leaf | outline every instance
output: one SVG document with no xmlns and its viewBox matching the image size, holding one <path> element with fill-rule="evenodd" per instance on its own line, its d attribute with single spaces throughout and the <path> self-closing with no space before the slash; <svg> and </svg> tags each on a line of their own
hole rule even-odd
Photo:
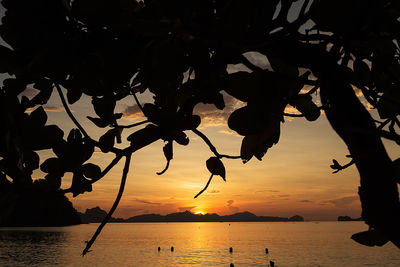
<svg viewBox="0 0 400 267">
<path fill-rule="evenodd" d="M 265 124 L 266 117 L 259 111 L 255 107 L 246 106 L 236 110 L 229 116 L 228 120 L 228 124 L 229 128 L 235 131 L 240 135 L 247 135 L 254 134 L 261 131 Z"/>
<path fill-rule="evenodd" d="M 312 97 L 309 95 L 301 94 L 303 95 L 298 95 L 298 97 L 290 101 L 289 103 L 301 112 L 305 117 L 308 121 L 314 121 L 318 119 L 321 113 L 318 107 L 312 101 Z"/>
<path fill-rule="evenodd" d="M 109 96 L 105 96 L 101 98 L 97 97 L 93 97 L 92 99 L 92 103 L 96 114 L 101 118 L 106 121 L 111 122 L 115 121 L 114 116 L 114 111 L 116 103 L 115 99 Z"/>
<path fill-rule="evenodd" d="M 110 123 L 100 118 L 96 118 L 88 116 L 86 117 L 93 122 L 97 127 L 104 128 L 108 126 L 109 124 Z"/>
<path fill-rule="evenodd" d="M 269 123 L 264 129 L 261 133 L 250 135 L 245 136 L 242 141 L 240 155 L 243 162 L 244 163 L 248 162 L 254 155 L 258 160 L 262 160 L 262 158 L 271 146 L 279 141 L 280 133 L 280 123 L 278 119 L 272 118 Z"/>
<path fill-rule="evenodd" d="M 73 89 L 69 89 L 67 92 L 67 99 L 69 104 L 73 104 L 78 101 L 81 97 L 82 96 L 82 92 L 81 90 Z"/>
<path fill-rule="evenodd" d="M 210 157 L 206 162 L 207 169 L 214 175 L 218 175 L 221 176 L 224 181 L 226 181 L 226 176 L 225 178 L 226 173 L 225 168 L 223 163 L 219 158 L 215 157 Z"/>
<path fill-rule="evenodd" d="M 47 115 L 42 106 L 41 106 L 37 108 L 36 108 L 30 115 L 31 120 L 37 125 L 44 126 L 47 120 Z"/>
<path fill-rule="evenodd" d="M 30 171 L 32 171 L 38 168 L 40 159 L 38 154 L 36 152 L 32 151 L 25 151 L 23 155 L 23 159 L 25 167 Z"/>
<path fill-rule="evenodd" d="M 106 153 L 110 151 L 114 146 L 116 134 L 117 134 L 116 129 L 109 129 L 105 134 L 100 137 L 99 142 L 99 146 L 102 152 Z"/>
<path fill-rule="evenodd" d="M 333 159 L 332 162 L 333 160 L 333 165 L 330 165 L 331 168 L 336 170 L 337 169 L 342 169 L 342 167 L 338 162 L 337 160 Z"/>
<path fill-rule="evenodd" d="M 48 158 L 40 165 L 40 169 L 42 172 L 49 173 L 53 173 L 62 172 L 64 171 L 64 167 L 61 160 L 58 158 Z"/>
<path fill-rule="evenodd" d="M 164 155 L 167 161 L 169 161 L 173 159 L 173 147 L 172 142 L 166 142 L 168 143 L 164 145 L 163 149 Z"/>
<path fill-rule="evenodd" d="M 82 139 L 82 135 L 79 129 L 71 129 L 69 134 L 67 138 L 67 140 L 68 144 L 73 145 L 77 144 L 81 144 L 83 140 Z"/>
<path fill-rule="evenodd" d="M 82 171 L 85 177 L 94 179 L 98 179 L 101 175 L 101 170 L 99 166 L 91 163 L 87 163 L 87 164 L 82 165 Z"/>
<path fill-rule="evenodd" d="M 91 192 L 92 190 L 92 184 L 86 179 L 84 177 L 81 173 L 77 172 L 74 172 L 72 181 L 71 190 L 73 194 L 73 197 L 77 197 L 76 196 L 85 192 Z"/>
<path fill-rule="evenodd" d="M 31 104 L 34 105 L 38 104 L 42 105 L 47 103 L 53 91 L 53 83 L 49 80 L 43 78 L 35 82 L 33 87 L 36 89 L 40 90 L 40 91 L 36 96 L 31 99 Z"/>
<path fill-rule="evenodd" d="M 376 230 L 368 230 L 370 231 L 366 231 L 354 234 L 350 238 L 363 245 L 372 247 L 373 246 L 382 246 L 388 242 L 389 240 L 379 232 Z"/>
<path fill-rule="evenodd" d="M 136 149 L 144 147 L 159 139 L 161 136 L 160 129 L 158 126 L 150 124 L 151 125 L 148 125 L 144 128 L 137 131 L 133 133 L 127 137 L 127 140 L 131 142 L 131 147 L 133 147 Z"/>
<path fill-rule="evenodd" d="M 187 145 L 188 145 L 190 140 L 189 139 L 185 133 L 181 131 L 175 134 L 174 139 L 178 144 L 186 146 Z"/>
<path fill-rule="evenodd" d="M 20 79 L 10 78 L 3 80 L 3 89 L 6 90 L 6 91 L 14 94 L 17 95 L 23 92 L 26 88 L 26 83 Z"/>
</svg>

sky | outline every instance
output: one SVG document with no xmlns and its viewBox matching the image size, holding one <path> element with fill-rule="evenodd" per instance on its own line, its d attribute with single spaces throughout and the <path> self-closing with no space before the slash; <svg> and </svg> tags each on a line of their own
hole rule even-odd
<svg viewBox="0 0 400 267">
<path fill-rule="evenodd" d="M 289 119 L 281 125 L 281 135 L 279 143 L 271 148 L 260 162 L 254 158 L 244 165 L 240 160 L 223 159 L 227 173 L 225 182 L 219 177 L 214 177 L 207 191 L 194 200 L 194 196 L 205 186 L 209 176 L 205 163 L 208 158 L 213 155 L 201 139 L 189 132 L 190 144 L 185 147 L 174 144 L 174 157 L 167 172 L 160 176 L 155 173 L 164 169 L 165 161 L 162 150 L 163 142 L 159 141 L 140 151 L 134 153 L 123 198 L 113 216 L 127 218 L 138 214 L 151 213 L 167 214 L 173 212 L 189 210 L 195 213 L 217 213 L 221 215 L 247 211 L 260 215 L 288 217 L 297 214 L 301 215 L 307 220 L 336 220 L 338 215 L 360 216 L 361 210 L 357 192 L 360 178 L 354 165 L 334 175 L 329 166 L 334 158 L 344 164 L 348 162 L 346 146 L 330 126 L 324 114 L 316 122 L 309 122 L 302 118 Z M 241 137 L 229 130 L 226 124 L 227 114 L 242 104 L 225 95 L 225 100 L 229 109 L 223 113 L 208 105 L 197 106 L 196 112 L 202 116 L 203 122 L 200 128 L 212 141 L 220 153 L 238 155 L 240 151 Z M 98 206 L 108 211 L 117 195 L 123 168 L 123 160 L 103 178 L 93 185 L 93 191 L 73 198 L 71 193 L 67 195 L 76 209 L 83 212 L 88 208 Z M 85 116 L 95 116 L 89 96 L 83 96 L 79 102 L 71 106 L 73 113 L 93 138 L 99 138 L 107 129 L 98 129 Z M 56 93 L 54 93 L 45 108 L 49 117 L 47 124 L 61 124 L 65 139 L 71 129 L 75 127 L 65 112 Z M 132 98 L 125 98 L 117 107 L 116 111 L 125 113 L 120 124 L 129 124 L 140 120 Z M 103 168 L 114 158 L 111 153 L 105 154 L 97 150 L 89 161 L 98 164 Z M 392 142 L 384 142 L 392 160 L 400 157 L 400 149 Z M 258 55 L 248 54 L 248 58 L 253 60 L 260 66 L 268 68 L 268 62 Z M 71 183 L 71 174 L 64 176 L 62 187 L 67 188 Z M 124 130 L 122 146 L 127 146 L 126 137 L 136 129 Z M 53 155 L 51 151 L 43 151 L 41 155 L 41 162 Z M 151 101 L 150 95 L 139 95 L 142 102 Z M 31 97 L 36 93 L 34 89 L 28 89 L 23 93 Z M 34 172 L 34 178 L 43 178 L 44 174 L 38 170 Z M 244 69 L 240 66 L 230 66 L 230 72 Z M 376 118 L 376 112 L 371 111 Z"/>
<path fill-rule="evenodd" d="M 360 216 L 361 211 L 357 193 L 359 182 L 359 176 L 354 165 L 334 175 L 329 166 L 334 158 L 344 164 L 348 162 L 346 147 L 330 126 L 323 113 L 317 121 L 309 122 L 302 118 L 291 118 L 281 125 L 281 135 L 279 143 L 271 148 L 260 162 L 254 158 L 244 165 L 240 160 L 223 159 L 227 174 L 226 183 L 219 176 L 215 177 L 206 192 L 194 200 L 195 195 L 203 188 L 210 176 L 205 164 L 208 158 L 213 155 L 202 140 L 189 132 L 190 142 L 188 146 L 174 145 L 174 157 L 167 172 L 160 176 L 155 173 L 164 169 L 165 161 L 162 150 L 163 142 L 159 141 L 133 154 L 131 168 L 125 189 L 124 195 L 114 216 L 123 218 L 146 213 L 157 213 L 161 214 L 189 210 L 193 212 L 226 214 L 247 211 L 260 215 L 288 217 L 298 214 L 309 220 L 335 220 L 339 215 Z M 196 108 L 196 113 L 202 116 L 203 122 L 199 129 L 208 136 L 220 153 L 238 155 L 240 151 L 241 137 L 232 132 L 226 125 L 227 112 L 218 111 L 211 105 L 202 105 Z M 73 198 L 71 194 L 67 195 L 77 210 L 82 211 L 97 206 L 108 211 L 117 194 L 122 172 L 123 160 L 108 175 L 93 185 L 93 191 Z M 84 96 L 80 101 L 71 106 L 73 113 L 93 138 L 99 138 L 107 129 L 98 129 L 85 116 L 95 116 L 89 96 Z M 64 111 L 57 94 L 54 93 L 45 108 L 49 117 L 47 124 L 59 124 L 63 128 L 65 138 L 74 125 Z M 120 124 L 128 124 L 142 120 L 136 111 L 133 97 L 127 97 L 117 106 L 116 111 L 125 113 Z M 89 161 L 98 164 L 103 168 L 114 158 L 111 153 L 105 154 L 97 150 Z M 393 159 L 400 157 L 400 149 L 390 142 L 384 142 Z M 241 105 L 224 93 L 226 105 L 236 107 Z M 67 189 L 71 182 L 71 175 L 65 175 L 62 187 Z M 149 94 L 138 95 L 142 103 L 152 100 Z M 123 140 L 127 137 L 135 128 L 123 131 Z M 45 151 L 41 160 L 52 155 L 52 151 Z M 42 178 L 44 174 L 36 170 L 34 178 Z M 33 95 L 34 90 L 30 89 L 24 93 Z M 126 141 L 121 146 L 129 145 Z"/>
</svg>

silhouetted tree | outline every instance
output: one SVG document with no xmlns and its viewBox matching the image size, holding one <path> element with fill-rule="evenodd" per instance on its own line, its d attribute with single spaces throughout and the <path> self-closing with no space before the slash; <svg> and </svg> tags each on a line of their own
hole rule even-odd
<svg viewBox="0 0 400 267">
<path fill-rule="evenodd" d="M 52 149 L 56 156 L 45 160 L 40 167 L 47 174 L 40 183 L 46 190 L 77 195 L 92 190 L 92 184 L 104 177 L 111 168 L 124 157 L 125 163 L 120 189 L 116 201 L 83 253 L 85 254 L 117 206 L 123 192 L 131 158 L 134 152 L 160 139 L 165 140 L 164 152 L 167 162 L 166 170 L 173 155 L 173 144 L 188 145 L 189 140 L 184 131 L 191 131 L 205 141 L 214 155 L 206 163 L 212 177 L 217 174 L 226 179 L 222 158 L 241 158 L 244 163 L 255 157 L 260 160 L 271 146 L 278 142 L 285 116 L 304 117 L 310 121 L 316 120 L 323 109 L 331 125 L 349 148 L 351 162 L 343 166 L 335 160 L 332 168 L 339 171 L 354 163 L 358 169 L 361 179 L 359 190 L 363 218 L 370 227 L 369 231 L 353 235 L 353 239 L 365 245 L 382 245 L 389 240 L 400 247 L 400 207 L 398 189 L 400 161 L 390 159 L 380 139 L 385 138 L 400 144 L 400 138 L 396 131 L 399 127 L 400 97 L 399 32 L 400 2 L 392 0 L 302 0 L 295 10 L 293 0 L 72 0 L 2 0 L 2 5 L 7 9 L 0 28 L 0 35 L 8 45 L 0 46 L 0 72 L 9 74 L 0 91 L 0 179 L 2 191 L 37 190 L 31 176 L 33 170 L 40 168 L 38 150 Z M 244 137 L 238 157 L 220 154 L 208 138 L 197 129 L 202 120 L 192 112 L 197 103 L 214 104 L 217 109 L 225 109 L 222 91 L 247 104 L 231 113 L 227 123 L 229 127 Z M 107 128 L 98 141 L 91 138 L 71 112 L 68 106 L 79 100 L 83 94 L 91 97 L 94 110 L 98 117 L 87 117 L 100 128 Z M 46 125 L 47 116 L 42 106 L 48 101 L 54 90 L 58 93 L 66 111 L 76 126 L 65 140 L 63 131 L 57 125 Z M 132 125 L 120 125 L 119 120 L 123 114 L 113 112 L 117 102 L 130 95 L 148 120 Z M 95 148 L 115 154 L 115 159 L 102 171 L 99 166 L 88 162 Z M 382 119 L 375 122 L 354 92 L 357 88 Z M 247 56 L 246 52 L 257 52 L 258 57 L 267 57 L 271 68 L 265 69 Z M 59 189 L 62 178 L 67 171 L 74 174 L 70 189 Z M 122 130 L 129 131 L 129 146 L 123 149 L 117 148 L 115 142 L 120 143 Z M 153 94 L 154 102 L 141 104 L 136 96 L 147 91 Z M 243 64 L 249 71 L 227 72 L 228 64 Z M 39 91 L 31 100 L 24 95 L 24 90 L 31 85 Z M 286 105 L 296 107 L 298 114 L 285 114 Z M 319 108 L 313 101 L 319 91 L 322 104 Z M 130 128 L 145 124 L 144 128 L 135 131 Z M 65 100 L 62 87 L 67 91 Z"/>
</svg>

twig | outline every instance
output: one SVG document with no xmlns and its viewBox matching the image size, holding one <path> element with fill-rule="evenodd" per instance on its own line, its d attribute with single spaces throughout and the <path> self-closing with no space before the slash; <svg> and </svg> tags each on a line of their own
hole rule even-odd
<svg viewBox="0 0 400 267">
<path fill-rule="evenodd" d="M 213 175 L 212 173 L 207 183 L 203 189 L 197 194 L 193 197 L 196 198 L 204 192 L 208 187 L 213 177 Z"/>
<path fill-rule="evenodd" d="M 201 138 L 202 138 L 205 143 L 209 146 L 210 150 L 214 153 L 217 158 L 221 158 L 238 159 L 242 157 L 238 156 L 232 156 L 223 154 L 219 154 L 215 147 L 207 137 L 203 133 L 196 129 L 192 129 L 193 132 Z"/>
<path fill-rule="evenodd" d="M 315 86 L 311 89 L 311 90 L 306 93 L 306 95 L 310 95 L 316 92 L 319 88 L 319 86 L 317 85 Z"/>
<path fill-rule="evenodd" d="M 70 118 L 82 133 L 87 139 L 92 140 L 88 134 L 87 133 L 74 116 L 69 108 L 64 96 L 61 89 L 59 85 L 55 83 L 56 84 L 54 84 L 56 88 L 61 100 L 65 110 Z"/>
<path fill-rule="evenodd" d="M 123 193 L 126 181 L 127 175 L 129 171 L 129 166 L 131 158 L 131 154 L 127 154 L 125 164 L 123 171 L 123 173 L 119 190 L 118 194 L 110 210 L 99 226 L 96 231 L 92 237 L 87 243 L 85 248 L 82 253 L 82 256 L 85 256 L 86 253 L 88 253 L 90 248 L 96 239 L 97 237 L 101 232 L 103 228 L 107 223 L 111 217 L 113 213 L 117 207 L 119 203 Z"/>
<path fill-rule="evenodd" d="M 91 182 L 92 184 L 97 181 L 104 177 L 120 160 L 122 157 L 122 155 L 116 155 L 116 156 L 106 168 L 101 172 L 100 176 L 96 179 L 91 180 Z"/>
<path fill-rule="evenodd" d="M 148 120 L 144 120 L 146 121 L 143 121 L 136 123 L 128 125 L 118 125 L 118 127 L 123 128 L 131 128 L 147 123 L 151 122 Z"/>
</svg>

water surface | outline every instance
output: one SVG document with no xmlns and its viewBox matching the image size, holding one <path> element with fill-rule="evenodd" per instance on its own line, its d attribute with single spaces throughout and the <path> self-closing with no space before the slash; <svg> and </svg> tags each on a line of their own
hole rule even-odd
<svg viewBox="0 0 400 267">
<path fill-rule="evenodd" d="M 231 262 L 238 266 L 266 266 L 271 259 L 279 266 L 400 266 L 400 250 L 391 244 L 378 248 L 371 248 L 359 245 L 350 239 L 351 233 L 366 230 L 366 225 L 362 222 L 249 222 L 244 223 L 120 223 L 108 224 L 93 246 L 92 252 L 81 258 L 85 240 L 89 240 L 99 224 L 94 224 L 65 227 L 43 228 L 0 228 L 0 266 L 166 266 L 228 266 Z M 174 252 L 169 251 L 171 246 L 175 246 Z M 233 247 L 233 253 L 229 253 L 229 247 Z M 269 254 L 265 255 L 265 248 L 269 249 Z M 157 246 L 161 246 L 161 252 L 157 251 Z"/>
</svg>

